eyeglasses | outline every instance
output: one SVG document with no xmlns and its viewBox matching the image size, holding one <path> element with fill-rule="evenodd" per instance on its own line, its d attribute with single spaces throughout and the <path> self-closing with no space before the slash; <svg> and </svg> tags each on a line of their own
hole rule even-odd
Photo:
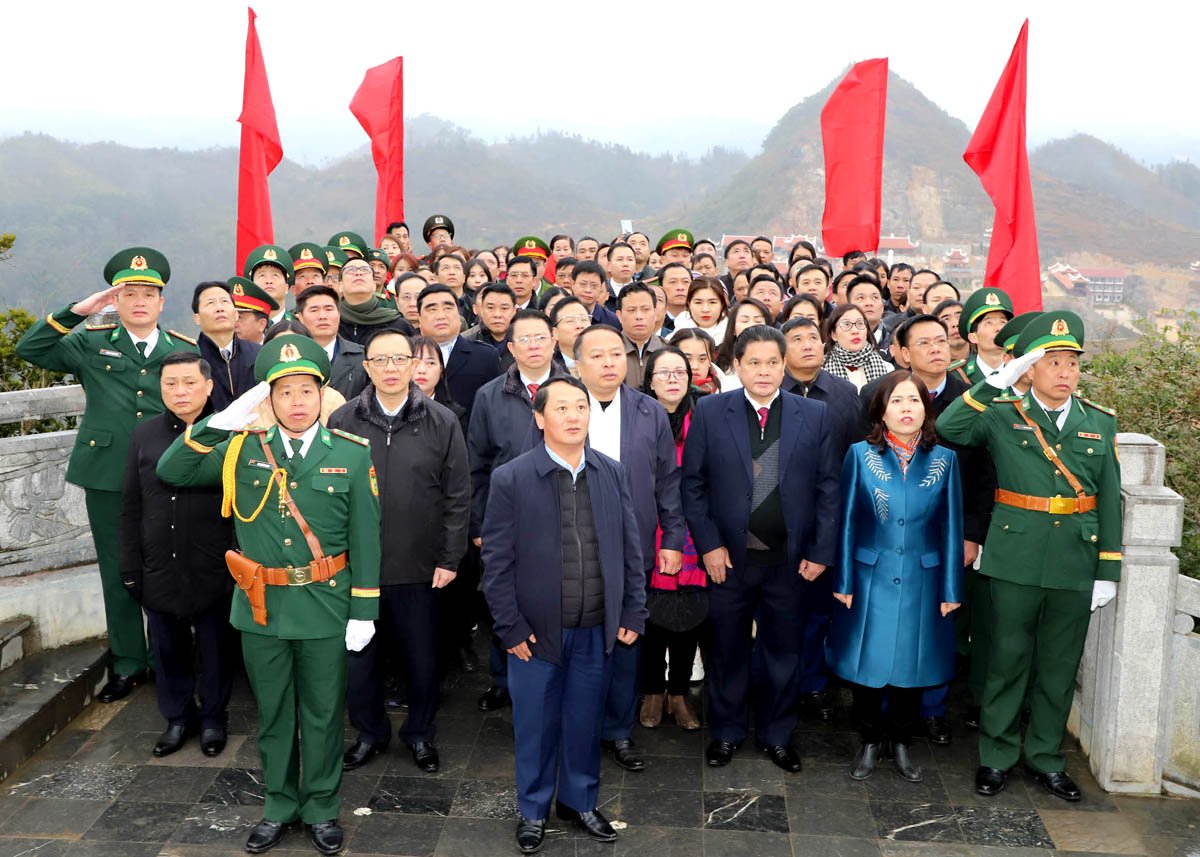
<svg viewBox="0 0 1200 857">
<path fill-rule="evenodd" d="M 851 321 L 842 321 L 837 324 L 837 329 L 845 332 L 866 330 L 868 324 L 864 321 L 859 321 L 855 322 Z"/>
<path fill-rule="evenodd" d="M 391 363 L 400 368 L 407 366 L 414 358 L 409 355 L 382 355 L 377 357 L 368 358 L 368 362 L 374 367 L 378 369 L 384 369 Z"/>
<path fill-rule="evenodd" d="M 912 343 L 912 347 L 915 347 L 919 349 L 925 349 L 934 346 L 948 346 L 948 338 L 944 337 L 932 339 L 919 339 Z"/>
<path fill-rule="evenodd" d="M 550 340 L 550 334 L 539 334 L 537 335 L 525 335 L 513 338 L 513 341 L 520 345 L 525 346 L 532 344 L 542 344 Z"/>
<path fill-rule="evenodd" d="M 685 380 L 691 375 L 690 370 L 684 369 L 676 369 L 674 370 L 665 369 L 661 370 L 657 370 L 651 374 L 656 379 L 661 381 L 676 380 Z"/>
<path fill-rule="evenodd" d="M 369 266 L 351 266 L 349 267 L 344 267 L 342 270 L 343 275 L 350 274 L 358 274 L 373 275 L 373 269 Z"/>
<path fill-rule="evenodd" d="M 574 315 L 572 316 L 565 316 L 558 319 L 557 324 L 570 324 L 586 326 L 591 323 L 590 317 L 585 315 Z"/>
</svg>

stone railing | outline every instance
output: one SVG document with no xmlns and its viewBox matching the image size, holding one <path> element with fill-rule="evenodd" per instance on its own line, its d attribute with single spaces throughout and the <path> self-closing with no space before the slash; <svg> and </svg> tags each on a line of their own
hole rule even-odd
<svg viewBox="0 0 1200 857">
<path fill-rule="evenodd" d="M 1196 633 L 1196 616 L 1200 616 L 1200 582 L 1181 576 L 1172 549 L 1181 543 L 1184 499 L 1164 485 L 1165 448 L 1147 435 L 1123 434 L 1118 437 L 1122 468 L 1124 559 L 1117 599 L 1092 615 L 1086 648 L 1080 668 L 1069 729 L 1077 736 L 1100 785 L 1109 792 L 1156 794 L 1164 791 L 1200 797 L 1200 634 Z"/>
<path fill-rule="evenodd" d="M 76 434 L 73 430 L 0 438 L 0 620 L 24 615 L 33 619 L 30 648 L 52 648 L 105 634 L 103 602 L 82 489 L 65 481 L 65 473 Z M 0 394 L 0 425 L 80 415 L 84 406 L 83 390 L 77 385 Z"/>
</svg>

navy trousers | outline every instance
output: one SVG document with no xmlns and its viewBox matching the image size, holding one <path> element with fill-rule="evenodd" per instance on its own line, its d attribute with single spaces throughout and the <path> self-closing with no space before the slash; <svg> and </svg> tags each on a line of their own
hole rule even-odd
<svg viewBox="0 0 1200 857">
<path fill-rule="evenodd" d="M 765 746 L 787 745 L 796 723 L 801 679 L 801 634 L 797 633 L 803 618 L 803 580 L 795 566 L 785 564 L 766 566 L 747 565 L 729 570 L 724 583 L 709 586 L 710 643 L 706 653 L 706 687 L 711 738 L 740 745 L 748 735 L 748 708 L 751 697 L 751 665 L 752 645 L 757 649 L 753 693 L 757 742 Z M 751 626 L 757 616 L 757 636 L 752 641 Z"/>
<path fill-rule="evenodd" d="M 641 637 L 631 646 L 617 641 L 610 659 L 610 678 L 605 700 L 601 737 L 605 741 L 615 741 L 627 739 L 631 736 L 640 697 L 640 674 L 642 642 Z"/>
<path fill-rule="evenodd" d="M 595 810 L 599 785 L 600 759 L 599 737 L 610 659 L 605 654 L 603 625 L 585 629 L 562 629 L 562 662 L 559 666 L 535 657 L 525 662 L 510 654 L 508 660 L 508 685 L 512 700 L 515 753 L 515 773 L 519 811 L 526 819 L 546 819 L 557 788 L 558 801 L 580 812 Z"/>
<path fill-rule="evenodd" d="M 827 569 L 814 581 L 800 581 L 802 621 L 800 693 L 805 694 L 825 690 L 829 684 L 830 672 L 824 654 L 824 644 L 828 633 L 832 615 L 832 606 L 836 603 L 832 595 L 833 569 Z"/>
<path fill-rule="evenodd" d="M 157 670 L 155 683 L 159 710 L 171 725 L 190 725 L 198 722 L 201 728 L 227 728 L 227 710 L 239 656 L 237 633 L 229 623 L 230 597 L 219 600 L 207 609 L 191 617 L 182 617 L 146 608 L 147 622 Z M 198 676 L 195 667 L 197 650 L 200 658 L 201 668 Z M 195 704 L 198 691 L 200 705 Z"/>
<path fill-rule="evenodd" d="M 358 731 L 359 739 L 381 747 L 390 742 L 391 727 L 385 708 L 382 648 L 390 638 L 397 648 L 391 655 L 400 662 L 407 683 L 408 715 L 399 732 L 400 739 L 407 745 L 435 739 L 434 719 L 438 704 L 437 639 L 439 592 L 426 583 L 381 585 L 379 606 L 381 631 L 360 653 L 349 653 L 346 700 L 351 723 Z"/>
</svg>

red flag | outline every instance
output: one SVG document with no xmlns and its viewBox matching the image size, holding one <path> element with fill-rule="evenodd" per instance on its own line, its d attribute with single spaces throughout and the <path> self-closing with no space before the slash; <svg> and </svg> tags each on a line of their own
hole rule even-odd
<svg viewBox="0 0 1200 857">
<path fill-rule="evenodd" d="M 362 83 L 350 103 L 350 109 L 370 138 L 373 158 L 377 172 L 375 239 L 376 246 L 389 222 L 404 219 L 404 184 L 403 57 L 397 57 L 392 60 L 367 70 Z"/>
<path fill-rule="evenodd" d="M 1026 63 L 1028 19 L 1022 27 L 1008 62 L 963 156 L 964 160 L 977 175 L 995 207 L 995 213 L 984 285 L 1002 289 L 1012 297 L 1016 313 L 1042 309 L 1039 256 L 1026 139 Z"/>
<path fill-rule="evenodd" d="M 826 184 L 825 206 L 822 221 L 822 233 L 826 254 L 840 257 L 853 249 L 872 253 L 878 246 L 881 222 L 882 174 L 888 67 L 888 59 L 866 60 L 855 64 L 837 86 L 822 110 L 820 120 L 823 144 Z"/>
<path fill-rule="evenodd" d="M 249 20 L 246 49 L 243 108 L 238 120 L 242 127 L 239 164 L 235 271 L 240 273 L 245 259 L 256 246 L 274 242 L 268 175 L 282 160 L 282 150 L 264 62 L 255 27 L 256 13 L 248 7 Z"/>
</svg>

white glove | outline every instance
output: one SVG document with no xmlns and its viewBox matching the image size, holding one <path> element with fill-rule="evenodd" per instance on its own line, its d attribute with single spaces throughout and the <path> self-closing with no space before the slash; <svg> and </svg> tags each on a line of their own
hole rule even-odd
<svg viewBox="0 0 1200 857">
<path fill-rule="evenodd" d="M 270 384 L 264 381 L 259 383 L 245 392 L 232 402 L 224 409 L 211 417 L 207 425 L 213 428 L 232 431 L 237 431 L 246 427 L 250 422 L 258 405 L 270 395 Z"/>
<path fill-rule="evenodd" d="M 1114 581 L 1098 580 L 1094 582 L 1091 605 L 1091 612 L 1103 607 L 1113 600 L 1117 593 L 1117 585 Z"/>
<path fill-rule="evenodd" d="M 362 651 L 371 641 L 375 633 L 374 621 L 349 619 L 347 626 L 345 639 L 347 650 L 353 652 Z"/>
<path fill-rule="evenodd" d="M 1045 349 L 1038 348 L 1012 360 L 986 379 L 988 384 L 1002 391 L 1012 386 L 1015 381 L 1021 377 L 1039 360 L 1045 355 Z"/>
</svg>

